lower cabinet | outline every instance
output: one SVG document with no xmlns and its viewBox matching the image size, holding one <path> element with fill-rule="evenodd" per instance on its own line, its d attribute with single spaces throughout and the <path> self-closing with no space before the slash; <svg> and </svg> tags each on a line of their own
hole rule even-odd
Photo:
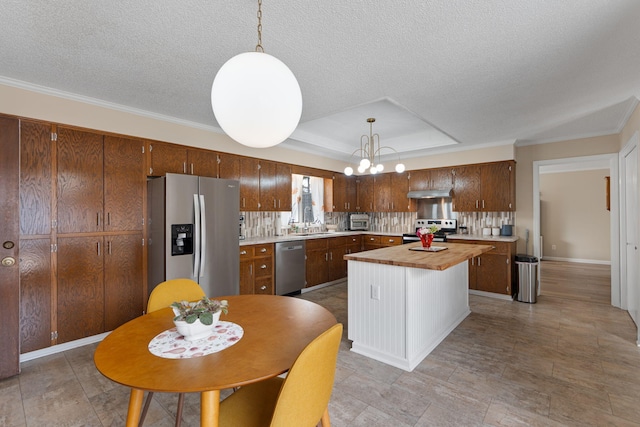
<svg viewBox="0 0 640 427">
<path fill-rule="evenodd" d="M 20 270 L 20 329 L 21 353 L 28 352 L 110 331 L 143 313 L 142 259 L 143 255 L 142 233 L 117 235 L 71 236 L 58 237 L 57 242 L 52 245 L 50 238 L 21 239 Z M 53 275 L 54 259 L 58 274 Z"/>
<path fill-rule="evenodd" d="M 306 240 L 306 287 L 310 287 L 344 278 L 347 276 L 347 263 L 343 258 L 348 249 L 355 250 L 356 244 L 359 248 L 360 236 L 341 236 L 337 237 L 313 239 Z"/>
<path fill-rule="evenodd" d="M 493 242 L 481 240 L 462 240 L 450 239 L 450 243 L 459 243 L 492 245 L 494 249 L 477 257 L 472 258 L 469 262 L 469 289 L 500 294 L 512 295 L 513 281 L 515 277 L 514 262 L 516 247 L 516 242 Z"/>
<path fill-rule="evenodd" d="M 240 247 L 240 294 L 274 294 L 274 244 L 260 244 L 258 245 L 245 245 Z"/>
<path fill-rule="evenodd" d="M 143 313 L 142 270 L 142 234 L 128 234 L 87 237 L 59 237 L 57 247 L 57 264 L 58 268 L 57 283 L 57 343 L 63 343 L 112 330 Z"/>
<path fill-rule="evenodd" d="M 371 250 L 386 247 L 398 245 L 402 244 L 402 236 L 373 235 L 362 235 L 363 250 Z"/>
</svg>

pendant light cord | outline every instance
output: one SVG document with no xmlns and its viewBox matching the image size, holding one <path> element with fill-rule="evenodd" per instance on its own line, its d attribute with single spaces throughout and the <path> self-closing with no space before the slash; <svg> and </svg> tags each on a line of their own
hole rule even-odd
<svg viewBox="0 0 640 427">
<path fill-rule="evenodd" d="M 261 24 L 262 16 L 262 12 L 261 8 L 262 4 L 262 0 L 258 0 L 258 9 L 257 13 L 258 23 L 257 29 L 258 35 L 258 43 L 255 48 L 256 52 L 260 52 L 264 53 L 264 50 L 262 44 L 262 22 Z"/>
</svg>

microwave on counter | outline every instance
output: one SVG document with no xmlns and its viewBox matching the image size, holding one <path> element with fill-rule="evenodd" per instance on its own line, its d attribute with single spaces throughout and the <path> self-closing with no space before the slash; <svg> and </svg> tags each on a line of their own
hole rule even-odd
<svg viewBox="0 0 640 427">
<path fill-rule="evenodd" d="M 349 230 L 355 231 L 358 230 L 362 230 L 366 231 L 369 230 L 369 216 L 366 214 L 349 214 Z"/>
</svg>

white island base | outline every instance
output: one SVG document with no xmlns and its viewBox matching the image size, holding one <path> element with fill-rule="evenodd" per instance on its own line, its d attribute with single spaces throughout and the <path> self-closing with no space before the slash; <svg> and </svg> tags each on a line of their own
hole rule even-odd
<svg viewBox="0 0 640 427">
<path fill-rule="evenodd" d="M 348 338 L 353 341 L 351 351 L 411 372 L 439 343 L 469 315 L 468 290 L 468 262 L 464 261 L 443 271 L 348 260 Z"/>
</svg>

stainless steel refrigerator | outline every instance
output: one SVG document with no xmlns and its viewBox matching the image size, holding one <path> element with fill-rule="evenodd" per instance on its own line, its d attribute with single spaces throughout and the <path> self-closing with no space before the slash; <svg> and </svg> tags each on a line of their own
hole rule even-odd
<svg viewBox="0 0 640 427">
<path fill-rule="evenodd" d="M 148 181 L 148 288 L 149 294 L 158 283 L 175 278 L 189 278 L 199 283 L 208 297 L 239 294 L 239 236 L 238 232 L 239 210 L 239 182 L 235 180 L 219 179 L 169 173 L 165 176 Z"/>
</svg>

